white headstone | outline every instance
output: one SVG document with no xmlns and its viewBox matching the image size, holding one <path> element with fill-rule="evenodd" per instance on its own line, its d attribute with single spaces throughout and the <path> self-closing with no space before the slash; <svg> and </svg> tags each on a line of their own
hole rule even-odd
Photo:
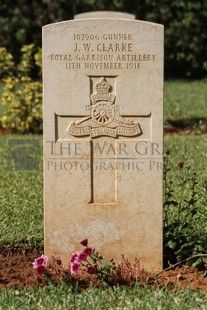
<svg viewBox="0 0 207 310">
<path fill-rule="evenodd" d="M 91 11 L 93 12 L 89 12 L 77 14 L 74 17 L 74 19 L 78 19 L 95 18 L 108 18 L 129 19 L 135 19 L 135 15 L 129 13 L 113 11 Z"/>
<path fill-rule="evenodd" d="M 162 146 L 163 140 L 163 26 L 149 22 L 111 19 L 80 19 L 43 26 L 44 124 L 44 193 L 45 215 L 45 253 L 50 256 L 59 254 L 66 266 L 71 254 L 79 248 L 79 241 L 88 237 L 91 246 L 96 248 L 105 258 L 114 258 L 116 262 L 120 262 L 122 254 L 132 262 L 137 257 L 148 270 L 162 269 Z"/>
</svg>

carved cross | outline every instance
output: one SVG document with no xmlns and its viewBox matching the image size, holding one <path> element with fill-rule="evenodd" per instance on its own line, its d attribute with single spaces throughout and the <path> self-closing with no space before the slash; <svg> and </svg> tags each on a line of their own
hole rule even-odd
<svg viewBox="0 0 207 310">
<path fill-rule="evenodd" d="M 89 136 L 90 138 L 86 141 L 90 141 L 91 171 L 91 203 L 101 203 L 112 204 L 117 203 L 117 184 L 118 172 L 117 167 L 118 159 L 118 155 L 124 155 L 124 147 L 126 140 L 142 135 L 142 129 L 139 123 L 133 119 L 134 115 L 124 115 L 120 115 L 120 111 L 119 106 L 115 103 L 116 96 L 110 92 L 111 86 L 103 76 L 94 86 L 95 92 L 90 95 L 91 101 L 91 105 L 86 107 L 90 114 L 75 121 L 71 121 L 68 125 L 67 130 L 68 135 L 79 138 Z M 143 117 L 150 117 L 152 113 L 142 116 Z M 121 137 L 128 137 L 126 139 L 115 139 Z M 70 118 L 73 116 L 64 116 L 65 117 Z"/>
</svg>

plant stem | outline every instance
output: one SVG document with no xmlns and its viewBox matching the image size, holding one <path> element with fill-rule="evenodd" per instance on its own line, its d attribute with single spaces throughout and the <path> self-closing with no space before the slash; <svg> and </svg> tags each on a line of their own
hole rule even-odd
<svg viewBox="0 0 207 310">
<path fill-rule="evenodd" d="M 167 271 L 173 269 L 178 266 L 193 259 L 201 257 L 207 257 L 207 254 L 198 254 L 194 255 L 188 258 L 181 260 L 173 265 L 164 269 L 157 274 L 158 275 L 165 271 Z"/>
<path fill-rule="evenodd" d="M 182 204 L 182 200 L 184 191 L 184 188 L 186 181 L 185 175 L 182 179 L 182 183 L 181 192 L 180 199 L 178 207 L 178 216 L 177 220 L 179 223 L 180 219 L 181 209 Z"/>
</svg>

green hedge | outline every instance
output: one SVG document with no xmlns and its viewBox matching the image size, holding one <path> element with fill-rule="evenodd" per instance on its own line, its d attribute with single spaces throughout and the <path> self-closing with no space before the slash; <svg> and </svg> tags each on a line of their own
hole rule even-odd
<svg viewBox="0 0 207 310">
<path fill-rule="evenodd" d="M 42 65 L 41 60 L 41 48 L 37 49 L 33 44 L 26 45 L 21 48 L 21 53 L 20 62 L 16 65 L 14 65 L 14 61 L 12 55 L 4 48 L 0 48 L 0 67 L 3 85 L 0 95 L 0 103 L 4 108 L 2 117 L 0 117 L 0 123 L 2 127 L 11 131 L 11 132 L 28 133 L 42 133 L 42 85 L 39 78 L 37 80 L 33 80 L 34 72 L 37 77 L 41 76 L 41 69 Z"/>
<path fill-rule="evenodd" d="M 87 11 L 102 10 L 107 10 L 122 11 L 132 13 L 136 15 L 137 19 L 150 21 L 164 24 L 165 28 L 165 70 L 166 76 L 173 77 L 173 76 L 184 77 L 200 78 L 206 75 L 207 67 L 207 31 L 205 30 L 207 17 L 207 0 L 166 0 L 161 1 L 149 0 L 61 0 L 57 1 L 47 0 L 38 1 L 34 0 L 29 1 L 25 0 L 20 0 L 14 1 L 4 0 L 0 7 L 0 39 L 2 46 L 8 47 L 8 51 L 14 55 L 15 60 L 19 59 L 20 53 L 18 52 L 23 44 L 29 44 L 33 43 L 37 46 L 41 46 L 41 27 L 46 24 L 68 19 L 72 19 L 75 14 Z"/>
</svg>

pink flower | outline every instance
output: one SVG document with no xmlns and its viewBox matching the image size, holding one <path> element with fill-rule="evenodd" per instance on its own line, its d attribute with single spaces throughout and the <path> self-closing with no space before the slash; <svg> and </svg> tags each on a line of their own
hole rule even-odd
<svg viewBox="0 0 207 310">
<path fill-rule="evenodd" d="M 89 267 L 88 265 L 87 271 L 89 274 L 93 274 L 95 269 L 94 266 L 90 265 Z"/>
<path fill-rule="evenodd" d="M 92 254 L 93 250 L 92 248 L 88 247 L 84 249 L 83 252 L 88 256 Z"/>
<path fill-rule="evenodd" d="M 83 239 L 85 240 L 80 241 L 80 244 L 84 246 L 87 246 L 88 244 L 88 239 Z"/>
<path fill-rule="evenodd" d="M 179 168 L 182 169 L 184 165 L 184 162 L 179 162 L 178 165 Z"/>
<path fill-rule="evenodd" d="M 41 266 L 42 265 L 38 266 L 37 270 L 36 268 L 37 274 L 41 276 L 45 271 L 45 267 L 43 265 Z"/>
<path fill-rule="evenodd" d="M 71 257 L 70 262 L 75 262 L 73 261 L 78 260 L 78 257 L 79 253 L 77 252 L 75 253 L 73 253 Z"/>
<path fill-rule="evenodd" d="M 48 261 L 48 257 L 43 255 L 40 257 L 39 257 L 36 259 L 35 260 L 32 264 L 34 269 L 39 269 L 37 268 L 41 266 L 45 267 L 47 265 Z"/>
<path fill-rule="evenodd" d="M 81 264 L 77 261 L 73 261 L 75 262 L 72 262 L 70 268 L 71 274 L 76 274 L 78 272 L 80 265 Z"/>
<path fill-rule="evenodd" d="M 84 248 L 84 250 L 79 252 L 77 260 L 78 261 L 80 262 L 85 261 L 88 255 L 89 254 L 85 253 L 86 248 L 85 250 Z"/>
</svg>

